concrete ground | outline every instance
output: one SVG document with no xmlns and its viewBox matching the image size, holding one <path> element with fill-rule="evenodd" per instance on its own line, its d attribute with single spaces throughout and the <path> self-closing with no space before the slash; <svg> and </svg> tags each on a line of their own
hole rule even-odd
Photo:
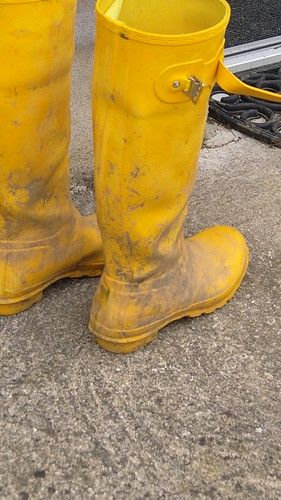
<svg viewBox="0 0 281 500">
<path fill-rule="evenodd" d="M 157 341 L 141 351 L 126 357 L 106 353 L 97 347 L 86 327 L 92 295 L 97 285 L 97 279 L 68 280 L 55 285 L 46 291 L 42 302 L 16 317 L 0 319 L 1 343 L 1 432 L 0 499 L 7 499 L 175 499 L 277 499 L 281 498 L 280 385 L 280 175 L 281 151 L 210 122 L 201 158 L 198 182 L 191 203 L 190 218 L 186 225 L 187 235 L 214 224 L 230 224 L 240 229 L 247 237 L 251 250 L 251 264 L 247 277 L 237 295 L 226 307 L 212 315 L 193 320 L 181 320 L 165 328 Z M 73 177 L 72 192 L 76 204 L 85 214 L 92 210 L 92 167 L 90 110 L 91 17 L 88 10 L 91 2 L 83 0 L 79 7 L 78 42 L 74 72 L 73 114 L 74 122 L 72 152 Z"/>
</svg>

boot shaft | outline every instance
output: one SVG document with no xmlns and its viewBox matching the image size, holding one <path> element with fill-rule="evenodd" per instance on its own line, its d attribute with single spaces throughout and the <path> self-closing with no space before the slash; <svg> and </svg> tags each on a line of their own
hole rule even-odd
<svg viewBox="0 0 281 500">
<path fill-rule="evenodd" d="M 69 114 L 70 96 L 70 73 L 73 54 L 73 39 L 75 8 L 76 4 L 75 0 L 44 0 L 14 1 L 0 0 L 0 38 L 1 42 L 0 65 L 0 114 L 2 127 L 0 134 L 0 241 L 43 239 L 59 230 L 70 209 L 68 161 L 68 150 L 70 135 L 70 118 Z"/>
<path fill-rule="evenodd" d="M 182 228 L 186 214 L 188 198 L 196 175 L 196 168 L 206 122 L 209 96 L 215 82 L 218 63 L 223 54 L 224 36 L 230 13 L 228 5 L 223 1 L 215 0 L 187 2 L 183 1 L 143 1 L 128 0 L 113 3 L 107 0 L 98 0 L 97 5 L 97 33 L 94 80 L 94 122 L 96 185 L 98 207 L 98 217 L 105 247 L 107 275 L 120 279 L 139 281 L 176 262 L 180 253 L 183 239 Z"/>
</svg>

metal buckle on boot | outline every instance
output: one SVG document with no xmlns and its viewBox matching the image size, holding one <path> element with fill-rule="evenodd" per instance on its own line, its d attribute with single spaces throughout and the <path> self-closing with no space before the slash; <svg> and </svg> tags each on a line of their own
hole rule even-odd
<svg viewBox="0 0 281 500">
<path fill-rule="evenodd" d="M 204 88 L 211 88 L 211 84 L 203 83 L 204 82 L 194 75 L 195 74 L 199 75 L 207 81 L 211 81 L 212 68 L 208 69 L 208 66 L 200 61 L 189 63 L 185 63 L 168 67 L 159 75 L 155 82 L 155 90 L 158 97 L 163 101 L 169 103 L 181 103 L 189 101 L 195 105 L 197 104 Z"/>
<path fill-rule="evenodd" d="M 194 104 L 198 104 L 197 103 L 201 95 L 202 91 L 205 86 L 204 83 L 194 76 L 192 76 L 187 79 L 186 85 L 184 89 L 184 93 L 191 99 Z"/>
</svg>

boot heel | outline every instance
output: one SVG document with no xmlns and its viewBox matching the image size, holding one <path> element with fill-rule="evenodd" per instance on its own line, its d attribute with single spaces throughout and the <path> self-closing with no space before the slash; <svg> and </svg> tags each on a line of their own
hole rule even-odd
<svg viewBox="0 0 281 500">
<path fill-rule="evenodd" d="M 127 354 L 132 353 L 145 346 L 157 338 L 159 332 L 154 332 L 145 337 L 145 338 L 134 340 L 134 337 L 124 342 L 117 338 L 117 339 L 112 338 L 112 341 L 108 338 L 104 338 L 100 336 L 89 326 L 90 331 L 92 332 L 95 338 L 97 344 L 102 348 L 109 352 L 121 354 Z"/>
<path fill-rule="evenodd" d="M 8 316 L 17 314 L 22 312 L 29 308 L 33 305 L 41 300 L 43 296 L 43 292 L 39 292 L 39 293 L 28 299 L 12 304 L 0 304 L 0 316 Z"/>
</svg>

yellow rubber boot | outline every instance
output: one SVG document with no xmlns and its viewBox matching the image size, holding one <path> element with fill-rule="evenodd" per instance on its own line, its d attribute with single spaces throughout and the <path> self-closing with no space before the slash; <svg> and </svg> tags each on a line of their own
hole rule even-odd
<svg viewBox="0 0 281 500">
<path fill-rule="evenodd" d="M 43 289 L 63 277 L 95 276 L 101 273 L 103 265 L 101 241 L 95 216 L 82 217 L 72 205 L 69 192 L 69 177 L 68 150 L 70 134 L 70 75 L 73 53 L 73 32 L 76 0 L 0 0 L 0 115 L 1 121 L 0 144 L 0 315 L 9 315 L 23 311 L 41 298 Z"/>
<path fill-rule="evenodd" d="M 109 351 L 127 353 L 137 349 L 154 339 L 161 328 L 174 320 L 187 316 L 192 317 L 211 312 L 225 305 L 238 289 L 247 269 L 249 254 L 245 239 L 237 230 L 227 227 L 214 227 L 188 239 L 184 239 L 183 226 L 187 211 L 187 203 L 195 179 L 197 162 L 206 123 L 209 96 L 217 79 L 226 87 L 279 101 L 281 97 L 247 87 L 229 72 L 223 65 L 224 36 L 231 10 L 225 0 L 141 0 L 123 0 L 122 4 L 108 0 L 97 0 L 97 33 L 94 82 L 94 123 L 96 186 L 98 216 L 105 252 L 105 269 L 92 305 L 90 327 L 100 345 Z"/>
</svg>

